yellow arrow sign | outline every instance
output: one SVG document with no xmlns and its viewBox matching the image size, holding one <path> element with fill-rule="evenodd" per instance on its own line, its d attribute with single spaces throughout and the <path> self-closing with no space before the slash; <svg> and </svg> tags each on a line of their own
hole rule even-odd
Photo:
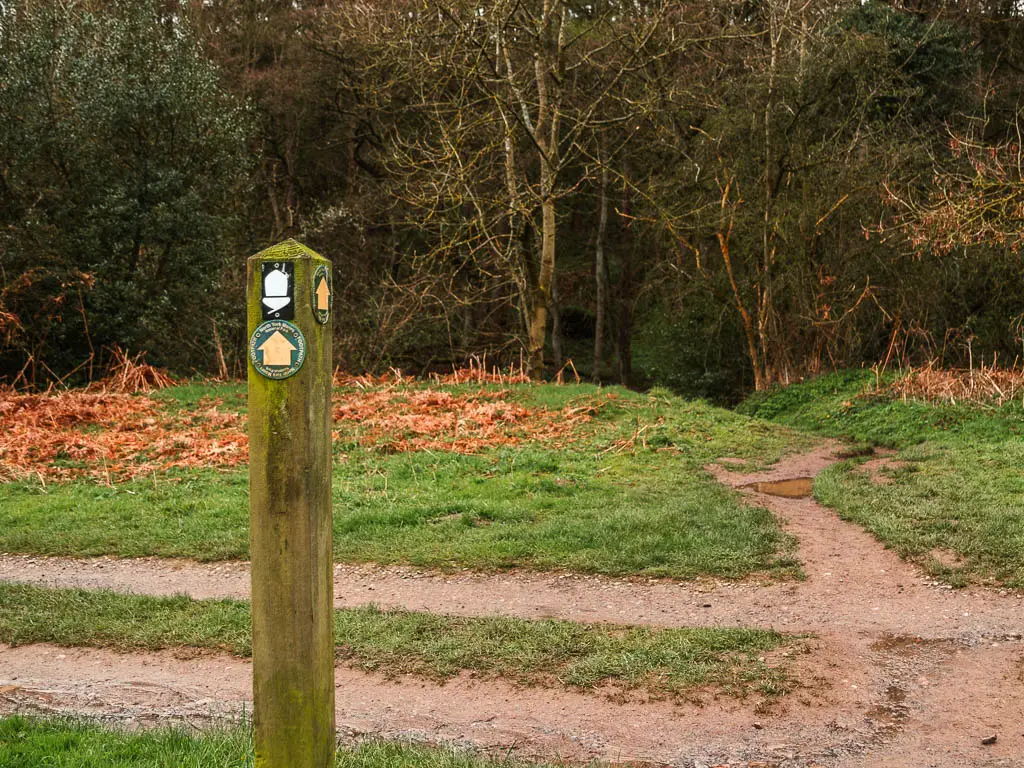
<svg viewBox="0 0 1024 768">
<path fill-rule="evenodd" d="M 297 349 L 280 331 L 276 331 L 257 348 L 263 354 L 263 365 L 270 367 L 286 367 L 292 364 L 291 353 Z"/>
<path fill-rule="evenodd" d="M 318 311 L 327 311 L 329 307 L 330 288 L 326 278 L 321 277 L 315 292 L 316 298 L 316 307 Z"/>
</svg>

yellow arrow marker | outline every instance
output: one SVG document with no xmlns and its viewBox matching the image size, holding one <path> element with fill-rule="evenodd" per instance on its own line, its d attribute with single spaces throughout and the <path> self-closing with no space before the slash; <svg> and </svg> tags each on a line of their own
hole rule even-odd
<svg viewBox="0 0 1024 768">
<path fill-rule="evenodd" d="M 319 282 L 315 291 L 316 299 L 316 307 L 318 311 L 327 311 L 329 307 L 330 288 L 326 279 L 322 277 Z"/>
<path fill-rule="evenodd" d="M 291 352 L 297 349 L 280 331 L 276 331 L 257 349 L 263 353 L 263 365 L 270 367 L 286 367 L 291 365 Z"/>
</svg>

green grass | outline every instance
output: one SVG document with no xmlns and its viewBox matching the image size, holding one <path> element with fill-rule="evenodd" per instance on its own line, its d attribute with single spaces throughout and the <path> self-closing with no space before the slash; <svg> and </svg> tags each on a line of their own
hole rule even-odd
<svg viewBox="0 0 1024 768">
<path fill-rule="evenodd" d="M 250 729 L 244 726 L 212 728 L 202 733 L 180 728 L 162 728 L 143 731 L 104 727 L 88 720 L 60 718 L 46 719 L 16 715 L 0 718 L 0 764 L 5 768 L 254 768 L 252 735 Z M 479 757 L 461 750 L 369 741 L 354 748 L 338 749 L 335 768 L 527 768 L 544 768 L 538 764 L 528 764 L 512 758 L 498 760 Z"/>
<path fill-rule="evenodd" d="M 658 629 L 549 620 L 532 621 L 505 617 L 472 618 L 401 611 L 383 611 L 370 607 L 335 611 L 337 655 L 353 667 L 393 676 L 410 674 L 443 682 L 462 672 L 528 684 L 556 684 L 586 689 L 604 683 L 623 689 L 642 688 L 658 694 L 680 695 L 708 685 L 739 696 L 755 690 L 769 695 L 786 691 L 791 683 L 784 666 L 773 666 L 761 660 L 766 653 L 794 643 L 794 639 L 771 631 L 728 628 Z M 180 647 L 220 650 L 240 656 L 251 655 L 249 603 L 226 600 L 195 600 L 185 597 L 160 598 L 99 591 L 52 589 L 0 582 L 0 642 L 15 644 L 47 642 L 68 646 L 110 647 L 120 650 L 155 650 Z"/>
<path fill-rule="evenodd" d="M 903 556 L 919 563 L 931 574 L 956 586 L 977 582 L 1024 588 L 1024 474 L 1024 410 L 1018 402 L 1001 406 L 968 403 L 955 405 L 896 400 L 864 392 L 875 388 L 873 374 L 848 371 L 752 398 L 744 407 L 747 412 L 828 435 L 896 449 L 895 468 L 884 471 L 882 484 L 859 469 L 866 457 L 841 462 L 824 471 L 815 481 L 815 496 L 846 519 L 860 524 Z"/>
<path fill-rule="evenodd" d="M 245 413 L 247 409 L 246 384 L 242 382 L 218 383 L 200 379 L 194 379 L 175 387 L 149 392 L 148 397 L 165 405 L 169 411 L 189 410 L 198 408 L 205 400 L 220 399 L 224 410 Z"/>
<path fill-rule="evenodd" d="M 0 551 L 60 555 L 93 555 L 110 554 L 128 557 L 149 555 L 188 556 L 214 560 L 247 557 L 248 540 L 247 513 L 248 473 L 207 471 L 175 472 L 108 486 L 89 481 L 42 485 L 30 482 L 6 483 L 0 496 Z"/>
<path fill-rule="evenodd" d="M 506 397 L 549 409 L 600 403 L 596 416 L 568 446 L 554 447 L 531 442 L 469 456 L 439 451 L 391 455 L 357 443 L 355 425 L 340 425 L 334 472 L 335 552 L 337 561 L 395 563 L 440 567 L 568 569 L 609 574 L 639 574 L 685 578 L 707 575 L 736 578 L 767 571 L 784 578 L 799 573 L 792 540 L 781 532 L 769 511 L 744 505 L 736 492 L 725 489 L 702 469 L 719 457 L 743 458 L 753 467 L 770 464 L 786 452 L 810 447 L 812 437 L 698 402 L 686 402 L 660 390 L 645 396 L 612 387 L 515 385 Z M 0 499 L 0 551 L 66 555 L 183 556 L 207 560 L 248 557 L 246 472 L 178 471 L 105 487 L 89 480 L 45 485 L 32 481 L 5 484 Z M 202 383 L 163 391 L 159 396 L 175 407 L 190 407 L 221 390 Z M 238 397 L 238 385 L 230 385 L 220 394 Z M 480 387 L 464 385 L 449 391 L 476 391 Z"/>
<path fill-rule="evenodd" d="M 843 518 L 857 522 L 903 556 L 921 564 L 927 572 L 957 587 L 978 581 L 1024 589 L 1024 477 L 1020 472 L 1024 456 L 1024 440 L 1017 438 L 1000 442 L 930 441 L 902 450 L 896 457 L 906 466 L 884 473 L 890 483 L 879 484 L 857 469 L 860 462 L 848 461 L 829 468 L 815 482 L 815 497 L 838 511 Z"/>
<path fill-rule="evenodd" d="M 898 448 L 936 439 L 952 439 L 1001 441 L 1024 434 L 1024 408 L 1018 402 L 999 407 L 965 403 L 954 404 L 896 400 L 883 394 L 875 394 L 875 376 L 871 371 L 851 370 L 821 376 L 806 382 L 753 395 L 737 408 L 736 412 L 815 433 L 883 447 Z"/>
</svg>

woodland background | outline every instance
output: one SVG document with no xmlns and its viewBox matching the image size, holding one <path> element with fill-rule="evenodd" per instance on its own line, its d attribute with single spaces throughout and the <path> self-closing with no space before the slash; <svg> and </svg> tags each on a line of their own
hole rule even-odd
<svg viewBox="0 0 1024 768">
<path fill-rule="evenodd" d="M 551 377 L 570 359 L 584 377 L 641 387 L 656 384 L 721 402 L 826 370 L 867 365 L 1014 363 L 1024 349 L 1024 286 L 1018 250 L 1023 211 L 1019 122 L 1024 79 L 1024 9 L 1013 1 L 629 0 L 379 0 L 330 3 L 294 0 L 0 0 L 0 381 L 19 387 L 81 382 L 98 375 L 119 348 L 179 373 L 244 374 L 244 258 L 286 237 L 296 237 L 334 263 L 336 363 L 349 373 L 446 370 L 473 357 Z"/>
</svg>

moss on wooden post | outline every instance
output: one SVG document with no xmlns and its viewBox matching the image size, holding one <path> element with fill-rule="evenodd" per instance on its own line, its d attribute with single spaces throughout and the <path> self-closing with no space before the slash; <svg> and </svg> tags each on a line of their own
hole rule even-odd
<svg viewBox="0 0 1024 768">
<path fill-rule="evenodd" d="M 284 272 L 292 281 L 293 295 L 283 314 L 302 336 L 275 320 L 287 333 L 268 346 L 275 358 L 251 342 L 248 373 L 250 458 L 250 500 L 255 748 L 257 768 L 326 768 L 333 765 L 335 748 L 331 456 L 332 322 L 319 323 L 315 315 L 316 289 L 312 280 L 330 276 L 330 262 L 292 239 L 252 256 L 248 262 L 247 297 L 249 338 L 257 341 L 274 335 L 274 326 L 267 325 L 270 302 L 264 302 L 265 285 L 273 285 L 272 295 L 284 282 L 278 274 L 267 283 L 263 264 L 285 264 Z M 304 359 L 292 353 L 301 366 L 295 373 L 281 367 L 268 369 L 264 364 L 281 364 L 281 355 L 304 340 Z"/>
</svg>

